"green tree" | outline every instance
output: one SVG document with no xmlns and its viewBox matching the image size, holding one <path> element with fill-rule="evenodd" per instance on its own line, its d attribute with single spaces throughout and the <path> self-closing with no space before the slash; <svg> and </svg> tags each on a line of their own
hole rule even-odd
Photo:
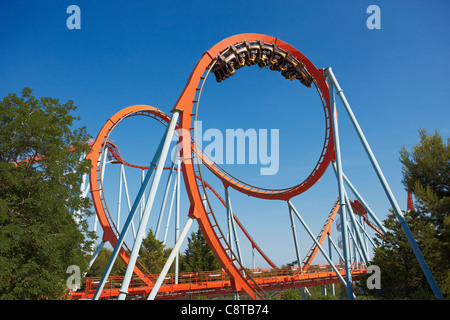
<svg viewBox="0 0 450 320">
<path fill-rule="evenodd" d="M 419 129 L 420 143 L 414 145 L 410 153 L 404 146 L 400 153 L 400 160 L 403 166 L 403 178 L 402 182 L 406 189 L 411 190 L 415 197 L 416 201 L 415 203 L 416 209 L 423 216 L 429 218 L 436 228 L 438 233 L 445 233 L 446 227 L 444 220 L 448 217 L 450 209 L 450 151 L 449 144 L 450 138 L 448 138 L 446 143 L 436 130 L 434 134 L 429 134 L 423 129 Z"/>
<path fill-rule="evenodd" d="M 166 250 L 165 245 L 155 237 L 152 230 L 150 229 L 146 238 L 142 240 L 142 244 L 139 255 L 139 260 L 149 273 L 154 274 L 159 274 L 164 266 L 165 263 L 170 253 L 170 250 Z"/>
<path fill-rule="evenodd" d="M 302 300 L 302 297 L 298 290 L 294 289 L 289 289 L 280 293 L 277 298 L 281 300 Z"/>
<path fill-rule="evenodd" d="M 382 239 L 379 235 L 375 241 L 377 245 L 374 257 L 371 263 L 380 267 L 381 277 L 381 289 L 374 289 L 370 290 L 365 287 L 367 279 L 370 275 L 361 276 L 360 285 L 364 286 L 364 291 L 371 296 L 384 299 L 403 299 L 413 298 L 417 293 L 422 292 L 432 297 L 432 292 L 420 266 L 398 221 L 394 213 L 390 213 L 383 223 L 387 231 Z M 409 226 L 428 264 L 434 275 L 436 271 L 433 258 L 435 250 L 439 245 L 435 237 L 435 231 L 431 223 L 420 218 L 418 212 L 413 211 L 404 213 L 405 219 Z"/>
<path fill-rule="evenodd" d="M 446 144 L 437 132 L 431 135 L 422 129 L 419 130 L 420 142 L 414 145 L 409 153 L 405 147 L 400 152 L 400 160 L 403 166 L 403 182 L 405 189 L 413 191 L 415 197 L 414 210 L 404 214 L 406 220 L 431 271 L 444 295 L 450 295 L 450 253 L 449 246 L 450 242 L 449 215 L 450 201 L 449 186 L 450 182 L 449 173 L 450 153 L 448 140 Z M 382 239 L 378 234 L 376 240 L 377 246 L 372 263 L 380 267 L 381 271 L 381 290 L 364 290 L 370 295 L 386 299 L 432 297 L 431 289 L 395 215 L 391 213 L 383 223 L 388 231 Z M 361 277 L 361 284 L 364 284 L 368 276 Z"/>
<path fill-rule="evenodd" d="M 111 255 L 113 251 L 111 249 L 103 247 L 100 251 L 97 257 L 89 270 L 86 275 L 86 277 L 101 277 L 103 274 L 109 262 Z M 111 271 L 110 276 L 118 276 L 123 275 L 123 271 L 126 266 L 124 262 L 118 257 L 115 262 Z"/>
<path fill-rule="evenodd" d="M 450 209 L 450 148 L 449 144 L 450 138 L 448 138 L 446 142 L 436 130 L 433 134 L 429 134 L 423 129 L 419 129 L 420 142 L 413 146 L 410 153 L 403 147 L 400 153 L 400 159 L 403 166 L 403 178 L 402 182 L 407 189 L 411 190 L 415 197 L 415 210 L 418 215 L 418 219 L 422 220 L 425 225 L 430 224 L 433 226 L 429 228 L 429 240 L 426 245 L 426 254 L 424 254 L 436 279 L 443 293 L 450 297 L 450 219 L 449 215 Z"/>
<path fill-rule="evenodd" d="M 81 119 L 70 114 L 77 108 L 71 100 L 61 105 L 59 100 L 47 97 L 35 98 L 29 88 L 25 88 L 20 97 L 11 93 L 0 101 L 0 299 L 60 299 L 64 294 L 68 277 L 67 268 L 72 265 L 77 265 L 83 274 L 88 265 L 87 257 L 92 243 L 92 234 L 87 231 L 87 222 L 81 218 L 89 214 L 90 200 L 82 198 L 79 192 L 79 186 L 83 174 L 88 172 L 90 164 L 86 161 L 80 161 L 82 153 L 88 151 L 87 141 L 90 137 L 84 127 L 74 129 L 74 122 Z"/>
<path fill-rule="evenodd" d="M 186 249 L 184 253 L 184 270 L 192 272 L 203 271 L 209 271 L 220 270 L 221 266 L 208 245 L 200 229 L 196 232 L 192 232 L 190 238 L 188 238 L 188 244 Z"/>
</svg>

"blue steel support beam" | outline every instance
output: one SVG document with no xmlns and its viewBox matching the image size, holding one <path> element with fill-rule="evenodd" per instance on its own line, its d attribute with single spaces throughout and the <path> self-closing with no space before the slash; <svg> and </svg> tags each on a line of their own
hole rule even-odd
<svg viewBox="0 0 450 320">
<path fill-rule="evenodd" d="M 171 181 L 174 169 L 175 162 L 172 162 L 171 168 L 170 169 L 168 178 L 164 195 L 160 211 L 160 214 L 158 218 L 157 225 L 155 233 L 155 238 L 158 238 L 159 231 L 162 220 L 163 215 L 165 208 L 166 202 L 170 187 L 171 183 Z"/>
<path fill-rule="evenodd" d="M 178 240 L 179 236 L 179 231 L 180 209 L 180 194 L 181 188 L 179 187 L 181 183 L 181 165 L 180 156 L 178 152 L 177 154 L 177 172 L 176 177 L 177 181 L 176 202 L 176 206 L 175 227 L 175 238 L 174 242 L 175 244 Z M 175 284 L 178 284 L 179 258 L 179 255 L 175 255 Z"/>
<path fill-rule="evenodd" d="M 234 240 L 236 247 L 236 251 L 238 260 L 242 263 L 243 263 L 241 253 L 238 236 L 237 235 L 234 219 L 234 214 L 232 209 L 230 196 L 229 193 L 228 187 L 225 187 L 226 208 L 229 228 L 229 242 L 230 248 L 232 252 L 234 251 L 234 247 L 232 245 L 233 240 Z"/>
<path fill-rule="evenodd" d="M 148 170 L 143 183 L 142 183 L 129 214 L 121 232 L 115 247 L 114 248 L 107 266 L 103 274 L 99 284 L 92 300 L 98 300 L 100 296 L 105 284 L 108 277 L 116 260 L 120 250 L 122 247 L 126 235 L 132 222 L 143 195 L 150 180 L 154 170 L 155 164 L 160 156 L 163 144 L 163 139 L 162 139 L 155 154 L 151 163 Z M 164 135 L 165 136 L 167 135 L 168 127 Z"/>
<path fill-rule="evenodd" d="M 297 261 L 301 274 L 302 272 L 302 265 L 300 257 L 300 253 L 298 243 L 297 237 L 296 228 L 293 215 L 292 212 L 292 210 L 289 205 L 289 212 L 291 224 L 291 228 L 293 233 L 293 239 L 296 253 Z M 330 258 L 331 260 L 331 255 Z"/>
<path fill-rule="evenodd" d="M 331 261 L 332 258 L 332 246 L 330 234 L 328 233 L 328 243 L 329 255 Z M 332 296 L 335 296 L 335 289 L 334 284 L 331 284 L 331 288 Z"/>
<path fill-rule="evenodd" d="M 343 174 L 344 182 L 350 189 L 354 195 L 360 202 L 367 211 L 368 215 L 372 218 L 377 226 L 383 233 L 387 232 L 385 227 L 384 227 L 380 221 L 373 212 L 369 206 L 358 192 L 356 189 L 344 173 Z M 334 168 L 334 170 L 336 170 L 334 161 L 332 164 Z"/>
<path fill-rule="evenodd" d="M 403 215 L 395 198 L 388 184 L 370 147 L 348 102 L 330 67 L 325 70 L 326 76 L 329 80 L 329 87 L 335 87 L 338 95 L 357 133 L 364 148 L 375 171 L 388 198 L 400 224 L 419 263 L 423 271 L 436 298 L 440 299 L 444 299 L 444 298 L 416 242 Z"/>
<path fill-rule="evenodd" d="M 194 220 L 192 218 L 188 218 L 186 223 L 178 239 L 169 256 L 150 293 L 147 300 L 154 300 L 170 268 L 173 263 L 175 258 L 178 254 L 180 248 L 188 232 L 189 231 Z"/>
<path fill-rule="evenodd" d="M 286 201 L 288 202 L 289 209 L 291 209 L 295 214 L 303 226 L 304 228 L 312 239 L 321 252 L 332 268 L 336 274 L 343 283 L 345 285 L 347 285 L 346 282 L 333 263 L 321 245 L 311 231 L 306 223 L 293 205 L 290 200 Z"/>
<path fill-rule="evenodd" d="M 156 167 L 155 175 L 151 185 L 149 194 L 138 230 L 137 234 L 128 263 L 118 298 L 118 300 L 125 300 L 131 279 L 142 242 L 144 238 L 148 220 L 155 199 L 156 193 L 167 156 L 176 124 L 179 116 L 179 111 L 176 110 L 173 114 L 168 126 L 166 134 L 162 139 L 163 143 L 159 158 Z"/>
<path fill-rule="evenodd" d="M 352 209 L 350 201 L 345 190 L 344 191 L 345 201 L 346 201 L 348 209 L 348 213 L 350 217 L 355 230 L 356 238 L 360 247 L 358 249 L 363 257 L 364 258 L 364 262 L 368 263 L 369 261 L 368 254 L 365 249 L 364 242 L 360 232 L 359 233 L 359 229 L 360 227 L 363 231 L 362 227 L 356 219 Z"/>
<path fill-rule="evenodd" d="M 91 258 L 89 263 L 89 267 L 88 268 L 90 269 L 98 256 L 105 243 L 103 240 L 99 245 L 95 252 Z"/>
<path fill-rule="evenodd" d="M 351 268 L 349 258 L 350 251 L 349 250 L 348 231 L 347 227 L 348 223 L 347 218 L 347 207 L 345 199 L 345 194 L 342 171 L 342 166 L 340 148 L 339 134 L 338 129 L 336 105 L 334 97 L 334 88 L 330 81 L 329 83 L 329 93 L 330 99 L 333 134 L 335 149 L 335 154 L 337 170 L 338 189 L 340 202 L 340 215 L 342 226 L 341 233 L 342 231 L 343 248 L 345 268 L 347 288 L 347 296 L 348 300 L 353 300 L 353 294 Z"/>
</svg>

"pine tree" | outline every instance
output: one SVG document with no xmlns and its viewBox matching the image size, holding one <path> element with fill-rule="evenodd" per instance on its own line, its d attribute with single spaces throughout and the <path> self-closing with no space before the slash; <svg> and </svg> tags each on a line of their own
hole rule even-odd
<svg viewBox="0 0 450 320">
<path fill-rule="evenodd" d="M 450 152 L 449 143 L 450 139 L 445 143 L 437 131 L 432 135 L 428 134 L 425 130 L 419 129 L 420 143 L 414 145 L 410 153 L 403 147 L 400 153 L 400 160 L 403 165 L 403 178 L 402 182 L 407 189 L 411 190 L 415 197 L 417 210 L 424 216 L 428 217 L 433 223 L 439 232 L 444 232 L 445 228 L 444 219 L 448 217 L 450 209 Z"/>
<path fill-rule="evenodd" d="M 184 270 L 193 272 L 206 271 L 211 271 L 220 270 L 221 266 L 208 245 L 206 240 L 203 235 L 200 229 L 196 232 L 192 232 L 190 238 L 188 238 L 188 244 L 186 249 L 184 253 Z"/>
<path fill-rule="evenodd" d="M 170 253 L 170 250 L 166 250 L 163 242 L 158 240 L 153 233 L 154 232 L 150 229 L 146 238 L 142 240 L 142 245 L 139 254 L 139 260 L 146 269 L 146 270 L 152 274 L 159 274 L 164 266 L 165 263 Z"/>
<path fill-rule="evenodd" d="M 406 190 L 411 190 L 415 197 L 414 210 L 403 213 L 407 222 L 423 254 L 426 261 L 444 296 L 450 296 L 450 219 L 449 215 L 450 201 L 450 172 L 449 168 L 450 158 L 449 139 L 445 142 L 437 132 L 431 135 L 422 129 L 419 130 L 420 142 L 414 145 L 410 153 L 404 146 L 400 152 L 400 160 L 403 166 L 403 183 Z M 381 273 L 381 290 L 366 290 L 367 294 L 387 299 L 433 297 L 428 283 L 395 215 L 391 213 L 383 223 L 388 231 L 382 239 L 378 234 L 376 240 L 377 246 L 372 263 L 380 267 Z M 361 284 L 365 283 L 367 276 L 361 278 Z"/>
<path fill-rule="evenodd" d="M 417 219 L 432 225 L 429 237 L 424 249 L 425 251 L 424 255 L 428 262 L 442 292 L 450 296 L 450 184 L 450 137 L 446 142 L 436 130 L 433 134 L 429 134 L 423 129 L 419 129 L 420 142 L 413 146 L 410 153 L 403 147 L 400 153 L 400 159 L 403 166 L 403 185 L 414 193 L 415 201 L 414 206 L 417 213 Z"/>
</svg>

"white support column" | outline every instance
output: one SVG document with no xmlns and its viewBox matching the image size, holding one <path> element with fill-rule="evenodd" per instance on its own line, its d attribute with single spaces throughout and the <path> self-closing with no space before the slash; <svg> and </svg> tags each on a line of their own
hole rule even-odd
<svg viewBox="0 0 450 320">
<path fill-rule="evenodd" d="M 331 243 L 335 250 L 338 254 L 341 260 L 344 261 L 344 258 L 342 254 L 332 239 L 330 235 L 329 238 L 329 243 Z"/>
<path fill-rule="evenodd" d="M 329 95 L 330 99 L 331 111 L 333 134 L 335 150 L 335 154 L 337 169 L 338 190 L 339 194 L 340 204 L 340 215 L 342 226 L 342 235 L 344 258 L 346 277 L 347 296 L 348 300 L 352 300 L 354 295 L 352 285 L 352 279 L 350 263 L 349 259 L 350 251 L 348 240 L 347 217 L 347 208 L 345 200 L 345 193 L 343 181 L 342 170 L 342 165 L 340 149 L 340 144 L 338 128 L 337 115 L 336 105 L 334 97 L 334 88 L 330 80 L 329 83 Z"/>
<path fill-rule="evenodd" d="M 181 188 L 179 187 L 181 184 L 181 163 L 179 153 L 177 153 L 177 173 L 176 177 L 177 181 L 176 202 L 176 208 L 175 229 L 175 239 L 174 243 L 178 242 L 179 235 L 179 231 L 180 209 L 180 192 Z M 179 258 L 178 253 L 175 257 L 175 284 L 178 284 Z"/>
<path fill-rule="evenodd" d="M 103 247 L 105 243 L 103 240 L 99 245 L 95 252 L 91 258 L 89 262 L 88 270 L 89 269 L 90 269 L 95 261 L 98 255 Z"/>
<path fill-rule="evenodd" d="M 227 222 L 227 242 L 230 247 L 230 250 L 234 252 L 234 248 L 232 238 L 232 233 L 231 228 L 232 230 L 231 223 L 231 211 L 229 206 L 228 189 L 229 188 L 225 187 L 225 198 L 226 204 Z"/>
<path fill-rule="evenodd" d="M 157 223 L 155 234 L 155 238 L 158 238 L 159 231 L 163 216 L 165 209 L 167 199 L 170 187 L 174 169 L 175 162 L 172 162 L 171 168 L 170 169 L 168 178 L 161 207 L 160 212 Z"/>
<path fill-rule="evenodd" d="M 255 252 L 255 247 L 252 247 L 252 263 L 253 269 L 254 271 L 256 267 Z"/>
<path fill-rule="evenodd" d="M 123 170 L 124 170 L 123 166 L 124 166 L 122 162 L 120 165 L 119 190 L 118 200 L 117 209 L 117 215 L 116 224 L 117 230 L 120 230 L 120 222 L 121 204 L 122 193 L 123 177 Z"/>
<path fill-rule="evenodd" d="M 373 219 L 378 228 L 384 233 L 386 233 L 386 229 L 385 228 L 380 221 L 373 212 L 370 207 L 356 189 L 344 173 L 342 173 L 342 175 L 344 179 L 345 184 L 349 187 L 353 194 L 360 202 L 367 211 L 369 216 Z M 333 165 L 335 172 L 337 169 L 335 168 L 335 164 L 333 161 L 332 163 L 332 167 Z"/>
<path fill-rule="evenodd" d="M 178 252 L 194 220 L 192 218 L 188 218 L 188 219 L 180 235 L 165 264 L 163 268 L 148 297 L 148 300 L 154 300 L 160 288 L 160 287 L 164 280 L 176 256 L 178 256 Z"/>
<path fill-rule="evenodd" d="M 140 219 L 142 219 L 144 209 L 145 201 L 145 191 L 144 194 L 142 196 L 140 206 Z M 145 175 L 144 169 L 142 169 L 141 174 L 141 183 L 145 182 L 144 181 Z"/>
<path fill-rule="evenodd" d="M 152 175 L 155 164 L 160 157 L 163 145 L 164 139 L 168 134 L 168 128 L 167 128 L 163 138 L 161 140 L 159 145 L 150 164 L 150 168 L 147 173 L 144 183 L 141 186 L 136 197 L 132 207 L 129 213 L 126 221 L 117 241 L 99 284 L 94 295 L 93 300 L 98 300 L 111 271 L 114 264 L 123 245 L 126 236 L 140 203 L 142 195 L 143 195 Z M 96 228 L 97 220 L 96 221 L 94 228 Z M 96 214 L 95 218 L 98 219 Z"/>
<path fill-rule="evenodd" d="M 131 212 L 132 208 L 131 206 L 129 194 L 128 190 L 126 174 L 125 175 L 125 170 L 121 173 L 123 174 L 123 178 L 125 193 L 126 195 L 128 212 Z M 136 232 L 135 227 L 134 220 L 131 220 L 131 224 L 133 235 L 133 239 L 137 238 L 136 237 Z"/>
<path fill-rule="evenodd" d="M 301 273 L 302 273 L 302 262 L 300 258 L 300 253 L 298 244 L 297 237 L 296 229 L 294 219 L 290 205 L 288 205 L 289 212 L 291 224 L 292 231 L 293 233 L 293 237 L 296 254 L 298 265 L 299 268 Z"/>
<path fill-rule="evenodd" d="M 163 239 L 163 244 L 165 244 L 167 239 L 167 233 L 168 233 L 171 216 L 172 211 L 176 193 L 177 192 L 178 184 L 176 178 L 174 183 L 171 200 L 169 208 L 168 215 L 166 223 L 165 231 Z"/>
<path fill-rule="evenodd" d="M 352 254 L 353 262 L 356 262 L 356 257 L 357 259 L 356 252 L 358 252 L 361 257 L 363 254 L 361 250 L 361 248 L 353 232 L 349 226 L 348 232 L 350 236 L 350 239 L 352 239 L 351 243 L 353 243 L 353 250 Z M 366 262 L 365 260 L 364 262 Z"/>
<path fill-rule="evenodd" d="M 329 81 L 330 90 L 335 87 L 338 95 L 347 113 L 358 136 L 375 171 L 389 201 L 405 234 L 412 249 L 436 298 L 443 300 L 444 298 L 435 280 L 409 227 L 393 194 L 376 159 L 354 114 L 342 90 L 333 73 L 331 68 L 326 68 L 324 72 Z"/>
<path fill-rule="evenodd" d="M 148 220 L 155 198 L 161 176 L 168 153 L 174 131 L 179 116 L 179 112 L 177 109 L 173 114 L 168 127 L 167 133 L 165 137 L 160 156 L 157 163 L 154 179 L 151 185 L 150 191 L 137 234 L 125 273 L 121 288 L 120 287 L 118 300 L 125 300 L 133 272 L 145 233 Z"/>
<path fill-rule="evenodd" d="M 345 187 L 342 193 L 343 193 L 344 198 L 345 202 L 347 205 L 348 210 L 347 212 L 351 219 L 352 223 L 354 226 L 356 235 L 356 239 L 354 240 L 357 240 L 360 246 L 362 252 L 359 253 L 362 254 L 362 255 L 366 264 L 369 260 L 368 258 L 368 254 L 365 250 L 365 246 L 363 244 L 364 242 L 360 232 L 359 231 L 357 227 L 359 226 L 362 231 L 362 227 L 359 223 L 355 218 L 351 204 L 346 192 Z M 335 162 L 333 162 L 332 165 L 335 172 L 337 179 L 338 177 L 337 166 Z M 343 177 L 343 172 L 342 174 L 342 179 Z"/>
<path fill-rule="evenodd" d="M 330 260 L 332 260 L 332 247 L 330 234 L 329 232 L 327 237 L 328 239 L 328 245 Z M 331 285 L 331 292 L 332 296 L 335 296 L 335 287 L 333 283 Z"/>
<path fill-rule="evenodd" d="M 238 238 L 235 225 L 234 216 L 232 208 L 231 203 L 228 187 L 226 187 L 225 190 L 227 212 L 229 231 L 229 238 L 231 249 L 234 252 L 232 243 L 234 238 L 235 246 L 236 244 L 237 257 L 240 262 L 243 263 L 242 260 L 241 252 Z"/>
<path fill-rule="evenodd" d="M 333 263 L 326 252 L 325 252 L 323 248 L 311 231 L 303 219 L 293 205 L 290 200 L 288 200 L 288 204 L 289 206 L 295 214 L 303 226 L 304 228 L 312 239 L 323 255 L 335 272 L 336 274 L 344 285 L 347 286 L 346 282 Z"/>
<path fill-rule="evenodd" d="M 98 218 L 97 214 L 95 214 L 94 219 L 93 232 L 95 233 L 97 232 L 98 222 Z"/>
</svg>

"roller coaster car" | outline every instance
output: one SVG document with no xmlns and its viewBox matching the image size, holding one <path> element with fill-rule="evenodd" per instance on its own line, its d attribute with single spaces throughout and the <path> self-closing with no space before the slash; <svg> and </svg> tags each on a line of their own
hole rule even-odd
<svg viewBox="0 0 450 320">
<path fill-rule="evenodd" d="M 259 41 L 258 43 L 260 47 L 260 58 L 258 64 L 259 67 L 265 67 L 270 65 L 270 61 L 272 60 L 273 52 L 273 46 Z"/>
<path fill-rule="evenodd" d="M 229 63 L 224 55 L 220 54 L 216 59 L 216 66 L 213 71 L 215 75 L 217 83 L 218 82 L 222 82 L 220 81 L 224 80 L 234 74 L 234 72 L 233 63 Z"/>
<path fill-rule="evenodd" d="M 239 44 L 231 45 L 214 59 L 213 63 L 215 63 L 211 71 L 214 73 L 217 82 L 220 82 L 235 74 L 235 71 L 239 69 L 245 65 L 249 66 L 257 64 L 260 67 L 268 67 L 274 71 L 280 71 L 284 78 L 292 80 L 297 79 L 306 86 L 310 88 L 313 78 L 306 69 L 303 63 L 298 61 L 291 53 L 281 49 L 275 44 L 269 44 L 259 40 L 254 42 L 244 41 Z"/>
<path fill-rule="evenodd" d="M 246 63 L 248 66 L 255 65 L 259 62 L 260 58 L 260 49 L 261 49 L 258 43 L 257 42 L 253 43 L 248 43 L 250 42 L 246 41 L 244 43 L 245 48 L 246 47 L 249 54 L 249 58 L 246 62 Z"/>
<path fill-rule="evenodd" d="M 269 69 L 275 71 L 281 71 L 280 66 L 285 60 L 287 56 L 287 53 L 283 50 L 282 50 L 275 44 L 273 44 L 273 53 L 272 58 L 270 62 L 271 62 Z"/>
<path fill-rule="evenodd" d="M 237 70 L 242 67 L 245 66 L 245 62 L 248 54 L 247 49 L 244 47 L 237 47 L 233 45 L 230 45 L 228 49 L 230 53 L 229 58 L 230 59 L 227 59 L 228 63 L 232 65 L 233 66 L 235 70 Z"/>
</svg>

